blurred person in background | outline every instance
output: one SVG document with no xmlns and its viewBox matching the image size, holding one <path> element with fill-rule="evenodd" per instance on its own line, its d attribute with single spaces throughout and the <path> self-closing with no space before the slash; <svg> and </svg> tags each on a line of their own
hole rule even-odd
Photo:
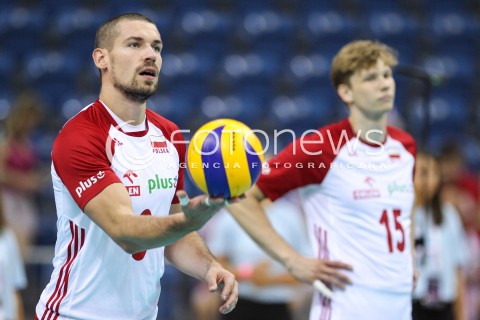
<svg viewBox="0 0 480 320">
<path fill-rule="evenodd" d="M 31 138 L 32 132 L 39 122 L 41 115 L 41 98 L 32 92 L 27 92 L 18 96 L 5 122 L 4 133 L 0 142 L 0 166 L 2 174 L 0 174 L 1 192 L 5 210 L 5 218 L 7 223 L 13 230 L 17 236 L 22 254 L 25 258 L 29 247 L 35 239 L 38 227 L 38 214 L 34 198 L 35 194 L 41 185 L 42 177 L 40 170 L 40 161 Z"/>
<path fill-rule="evenodd" d="M 263 249 L 280 262 L 298 279 L 321 289 L 314 295 L 309 319 L 355 320 L 388 319 L 411 320 L 411 296 L 413 288 L 413 265 L 411 231 L 411 215 L 414 197 L 413 182 L 416 143 L 408 133 L 387 125 L 387 114 L 393 109 L 395 93 L 394 67 L 397 63 L 397 52 L 383 43 L 365 40 L 349 42 L 334 57 L 331 68 L 331 78 L 337 93 L 348 109 L 349 117 L 321 128 L 296 140 L 271 159 L 257 182 L 246 194 L 246 200 L 228 207 L 235 218 Z M 260 204 L 265 197 L 274 200 L 297 188 L 300 192 L 302 209 L 306 216 L 308 234 L 316 259 L 304 257 L 291 247 L 273 228 Z M 318 280 L 323 281 L 331 290 L 318 285 Z"/>
<path fill-rule="evenodd" d="M 442 192 L 442 197 L 445 201 L 453 204 L 459 212 L 467 238 L 468 254 L 464 271 L 466 279 L 465 310 L 466 320 L 478 320 L 480 317 L 480 176 L 467 167 L 462 150 L 458 144 L 454 142 L 448 142 L 441 148 L 440 155 L 440 165 L 443 183 Z"/>
<path fill-rule="evenodd" d="M 0 320 L 23 320 L 24 316 L 23 303 L 20 291 L 26 288 L 27 282 L 24 266 L 19 246 L 15 234 L 6 223 L 5 214 L 5 209 L 0 198 Z"/>
<path fill-rule="evenodd" d="M 420 153 L 417 157 L 414 182 L 416 195 L 414 208 L 415 224 L 415 234 L 416 264 L 419 275 L 413 297 L 413 320 L 465 320 L 465 283 L 464 268 L 467 256 L 467 245 L 464 231 L 459 214 L 453 205 L 442 200 L 441 193 L 441 174 L 439 161 L 428 153 Z"/>
<path fill-rule="evenodd" d="M 294 320 L 294 304 L 306 305 L 311 296 L 308 288 L 299 282 L 280 264 L 268 256 L 248 235 L 225 210 L 218 214 L 204 227 L 209 230 L 205 240 L 212 251 L 218 258 L 236 277 L 239 282 L 239 298 L 236 308 L 230 314 L 220 316 L 221 320 Z M 272 203 L 267 199 L 262 203 L 272 224 L 290 245 L 305 256 L 311 255 L 302 214 L 298 201 L 298 193 L 292 192 Z M 204 309 L 210 305 L 209 310 L 216 310 L 219 301 L 206 302 L 206 295 L 200 296 L 196 292 L 194 302 L 196 310 L 203 309 L 209 314 L 213 316 L 213 312 Z M 210 316 L 203 316 L 194 319 L 211 320 L 218 318 Z M 304 313 L 300 319 L 305 319 Z"/>
<path fill-rule="evenodd" d="M 222 313 L 229 313 L 236 305 L 238 288 L 234 276 L 219 263 L 196 232 L 205 223 L 228 202 L 222 198 L 212 198 L 202 195 L 190 199 L 183 190 L 184 178 L 185 144 L 176 124 L 146 108 L 146 100 L 156 92 L 162 61 L 161 53 L 163 45 L 158 28 L 152 20 L 140 14 L 130 13 L 115 17 L 102 24 L 97 30 L 92 58 L 100 72 L 101 84 L 99 98 L 68 121 L 60 131 L 53 145 L 51 170 L 57 213 L 57 236 L 52 275 L 36 306 L 37 319 L 116 320 L 156 320 L 165 259 L 184 273 L 208 284 L 209 291 L 221 294 L 222 304 L 218 310 Z"/>
</svg>

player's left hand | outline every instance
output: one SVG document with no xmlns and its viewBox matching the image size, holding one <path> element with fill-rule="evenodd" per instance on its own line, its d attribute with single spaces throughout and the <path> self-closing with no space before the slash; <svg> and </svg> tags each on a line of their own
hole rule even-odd
<svg viewBox="0 0 480 320">
<path fill-rule="evenodd" d="M 238 299 L 238 284 L 233 274 L 221 266 L 218 262 L 213 262 L 209 268 L 206 275 L 206 281 L 208 285 L 210 292 L 218 292 L 221 297 L 221 301 L 224 303 L 220 306 L 219 310 L 222 314 L 226 314 L 232 311 L 235 307 L 237 303 Z"/>
<path fill-rule="evenodd" d="M 238 202 L 245 197 L 244 195 L 229 199 L 218 197 L 212 197 L 205 195 L 200 195 L 190 199 L 184 190 L 178 190 L 176 194 L 180 202 L 183 213 L 187 219 L 188 227 L 194 230 L 198 230 L 216 213 L 225 206 Z"/>
</svg>

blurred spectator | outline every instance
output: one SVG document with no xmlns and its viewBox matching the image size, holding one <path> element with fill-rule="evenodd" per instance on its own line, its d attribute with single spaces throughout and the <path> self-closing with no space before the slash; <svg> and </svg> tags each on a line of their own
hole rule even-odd
<svg viewBox="0 0 480 320">
<path fill-rule="evenodd" d="M 41 176 L 38 170 L 39 160 L 30 136 L 33 130 L 39 121 L 41 113 L 41 105 L 39 97 L 29 92 L 19 96 L 5 121 L 4 132 L 0 140 L 0 162 L 2 175 L 0 175 L 1 193 L 4 205 L 6 222 L 17 235 L 22 255 L 25 256 L 28 247 L 35 238 L 38 224 L 38 215 L 33 197 L 41 183 Z"/>
<path fill-rule="evenodd" d="M 0 319 L 5 320 L 24 320 L 23 304 L 20 290 L 25 289 L 27 284 L 26 276 L 24 267 L 20 252 L 15 235 L 11 229 L 6 225 L 4 213 L 4 209 L 0 199 Z"/>
<path fill-rule="evenodd" d="M 457 143 L 451 142 L 446 144 L 442 147 L 440 156 L 441 172 L 444 185 L 442 195 L 446 200 L 451 202 L 456 206 L 460 213 L 464 222 L 468 220 L 470 223 L 474 223 L 475 228 L 480 229 L 480 177 L 467 168 L 462 151 Z"/>
<path fill-rule="evenodd" d="M 467 320 L 478 320 L 480 317 L 480 177 L 467 168 L 462 151 L 456 142 L 445 143 L 441 151 L 440 160 L 443 181 L 442 198 L 446 201 L 452 203 L 456 207 L 460 214 L 467 238 L 468 254 L 467 262 L 465 268 L 465 276 L 467 280 L 466 291 L 466 302 L 465 304 Z"/>
<path fill-rule="evenodd" d="M 310 288 L 300 283 L 289 274 L 282 265 L 270 258 L 248 235 L 236 222 L 230 214 L 225 210 L 217 215 L 207 226 L 206 242 L 217 257 L 236 277 L 239 282 L 239 300 L 235 309 L 229 314 L 220 316 L 220 319 L 231 320 L 237 319 L 288 320 L 295 319 L 293 315 L 298 310 L 293 310 L 294 305 L 301 308 L 307 305 L 306 312 L 298 319 L 305 319 L 308 315 L 310 299 Z M 267 212 L 272 223 L 286 241 L 303 254 L 308 255 L 309 249 L 302 213 L 296 203 L 295 193 L 291 193 L 273 203 L 268 200 L 261 204 L 266 207 Z M 219 300 L 208 300 L 207 290 L 204 295 L 201 289 L 197 289 L 194 295 L 194 307 L 197 312 L 195 319 L 204 320 L 218 319 L 215 312 L 219 305 Z"/>
<path fill-rule="evenodd" d="M 413 315 L 413 320 L 425 320 L 429 319 L 444 320 L 464 320 L 465 282 L 463 269 L 466 260 L 467 248 L 465 235 L 461 221 L 457 211 L 454 206 L 441 200 L 441 178 L 439 162 L 432 156 L 421 152 L 417 157 L 417 161 L 414 182 L 416 197 L 414 208 L 415 222 L 416 265 L 419 276 L 416 288 L 414 292 Z"/>
</svg>

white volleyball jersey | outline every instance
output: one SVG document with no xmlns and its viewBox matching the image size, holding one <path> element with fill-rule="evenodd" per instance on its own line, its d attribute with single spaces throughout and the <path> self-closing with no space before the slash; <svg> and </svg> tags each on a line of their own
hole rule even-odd
<svg viewBox="0 0 480 320">
<path fill-rule="evenodd" d="M 172 203 L 179 203 L 174 193 L 178 189 L 183 189 L 183 166 L 185 147 L 181 133 L 171 136 L 179 127 L 147 109 L 145 130 L 136 132 L 124 132 L 101 102 L 97 100 L 67 122 L 60 132 L 53 146 L 52 157 L 52 175 L 57 213 L 57 239 L 53 263 L 54 269 L 50 281 L 43 292 L 36 308 L 36 314 L 39 320 L 56 319 L 120 320 L 143 319 L 156 319 L 158 299 L 161 291 L 160 280 L 164 271 L 164 248 L 157 248 L 131 255 L 122 250 L 106 233 L 83 213 L 84 206 L 108 185 L 121 182 L 129 192 L 135 214 L 162 216 L 168 215 Z"/>
<path fill-rule="evenodd" d="M 388 127 L 386 140 L 381 144 L 369 144 L 361 141 L 353 131 L 347 118 L 340 122 L 324 127 L 302 139 L 298 139 L 269 161 L 269 165 L 263 172 L 257 184 L 266 196 L 273 200 L 295 188 L 300 193 L 303 210 L 306 215 L 310 240 L 315 256 L 322 259 L 337 260 L 352 265 L 353 272 L 343 271 L 351 279 L 354 286 L 367 288 L 366 293 L 372 290 L 410 294 L 412 290 L 412 262 L 410 246 L 411 212 L 414 198 L 413 187 L 413 176 L 415 152 L 415 142 L 408 134 L 396 128 Z M 328 309 L 335 306 L 317 297 L 314 301 Z M 334 302 L 348 296 L 339 291 L 334 291 Z M 358 319 L 367 319 L 370 314 L 360 310 Z M 351 307 L 355 308 L 355 302 L 351 301 Z M 371 310 L 376 302 L 372 300 Z M 346 291 L 350 290 L 348 285 Z"/>
</svg>

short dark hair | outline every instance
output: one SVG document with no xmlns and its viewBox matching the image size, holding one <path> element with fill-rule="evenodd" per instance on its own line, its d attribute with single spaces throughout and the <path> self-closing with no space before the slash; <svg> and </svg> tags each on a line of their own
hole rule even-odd
<svg viewBox="0 0 480 320">
<path fill-rule="evenodd" d="M 151 19 L 141 14 L 137 13 L 125 13 L 110 19 L 104 23 L 97 29 L 94 48 L 104 48 L 108 50 L 111 50 L 113 46 L 113 41 L 116 36 L 116 26 L 120 21 L 129 20 L 136 20 L 143 21 L 155 24 Z"/>
</svg>

